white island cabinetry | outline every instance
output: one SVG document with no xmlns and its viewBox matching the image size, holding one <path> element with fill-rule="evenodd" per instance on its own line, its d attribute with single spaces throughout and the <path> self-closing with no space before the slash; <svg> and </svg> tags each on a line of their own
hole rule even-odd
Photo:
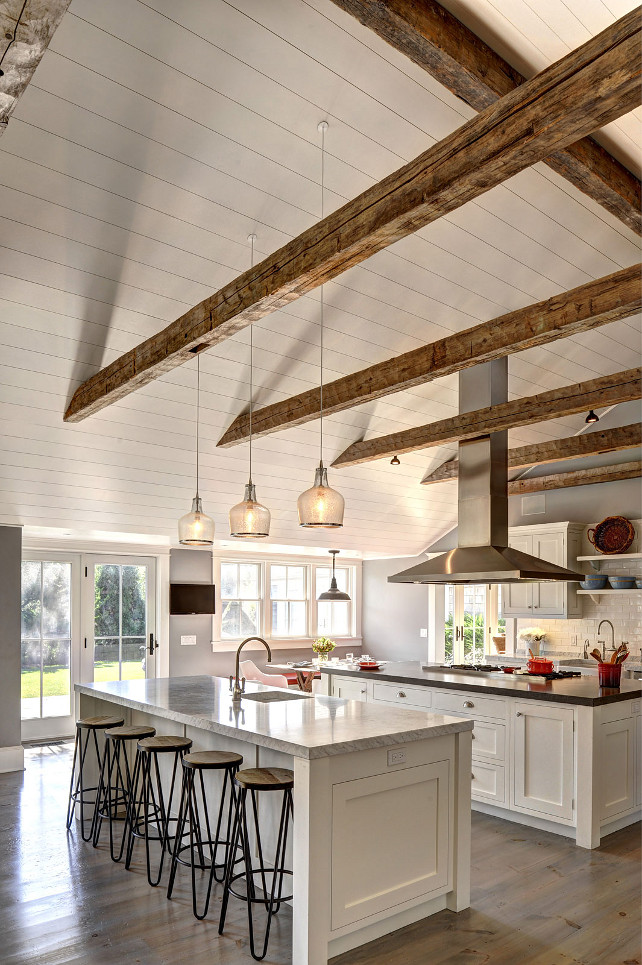
<svg viewBox="0 0 642 965">
<path fill-rule="evenodd" d="M 642 745 L 641 702 L 640 698 L 593 706 L 551 701 L 534 696 L 490 695 L 473 690 L 438 687 L 427 671 L 426 682 L 387 680 L 384 673 L 373 680 L 356 671 L 344 676 L 339 672 L 324 674 L 324 685 L 329 692 L 343 694 L 346 680 L 355 684 L 356 698 L 379 704 L 430 708 L 435 712 L 459 716 L 474 720 L 471 766 L 471 798 L 475 809 L 563 834 L 574 835 L 577 843 L 586 848 L 597 848 L 603 835 L 639 820 L 642 801 Z"/>
<path fill-rule="evenodd" d="M 293 870 L 293 964 L 326 965 L 328 959 L 447 908 L 457 912 L 469 906 L 470 880 L 470 806 L 471 724 L 454 717 L 354 701 L 351 696 L 369 688 L 366 680 L 347 677 L 333 687 L 349 699 L 291 693 L 249 682 L 240 701 L 231 700 L 228 679 L 198 676 L 98 684 L 76 685 L 78 717 L 112 713 L 116 704 L 129 724 L 151 723 L 159 734 L 180 734 L 193 740 L 193 750 L 233 750 L 243 755 L 245 767 L 284 767 L 294 769 L 294 830 L 285 864 Z M 268 794 L 260 809 L 264 855 L 268 864 L 275 853 L 279 815 L 277 805 Z M 363 846 L 363 828 L 381 830 L 375 846 Z M 214 802 L 221 791 L 214 773 L 206 786 Z"/>
</svg>

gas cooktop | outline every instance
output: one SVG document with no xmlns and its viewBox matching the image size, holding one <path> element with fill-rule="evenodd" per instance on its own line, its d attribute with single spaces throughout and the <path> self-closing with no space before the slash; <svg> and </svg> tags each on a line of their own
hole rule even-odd
<svg viewBox="0 0 642 965">
<path fill-rule="evenodd" d="M 424 666 L 423 669 L 433 671 L 441 671 L 451 673 L 473 673 L 490 674 L 504 671 L 504 667 L 499 665 L 475 664 L 452 664 L 454 665 Z M 577 671 L 569 671 L 555 671 L 547 673 L 517 673 L 518 677 L 524 675 L 531 677 L 539 677 L 548 680 L 565 679 L 575 677 L 581 677 L 581 673 Z"/>
</svg>

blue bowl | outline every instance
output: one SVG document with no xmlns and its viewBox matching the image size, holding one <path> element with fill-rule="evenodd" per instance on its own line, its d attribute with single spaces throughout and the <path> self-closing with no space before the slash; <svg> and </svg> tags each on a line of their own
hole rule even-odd
<svg viewBox="0 0 642 965">
<path fill-rule="evenodd" d="M 607 576 L 602 574 L 594 574 L 588 575 L 588 573 L 580 584 L 580 588 L 587 590 L 597 590 L 602 589 L 606 586 Z"/>
<path fill-rule="evenodd" d="M 635 586 L 635 578 L 631 577 L 617 576 L 610 576 L 609 579 L 610 586 L 614 589 L 624 590 L 625 589 L 633 589 Z"/>
</svg>

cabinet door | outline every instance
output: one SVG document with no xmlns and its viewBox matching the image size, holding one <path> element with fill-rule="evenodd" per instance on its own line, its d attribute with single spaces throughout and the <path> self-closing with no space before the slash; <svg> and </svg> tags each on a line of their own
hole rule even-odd
<svg viewBox="0 0 642 965">
<path fill-rule="evenodd" d="M 550 617 L 561 616 L 565 615 L 566 589 L 566 583 L 550 582 L 533 584 L 533 614 Z M 561 566 L 566 566 L 566 558 L 564 533 L 560 532 L 533 536 L 533 556 Z"/>
<path fill-rule="evenodd" d="M 337 676 L 333 676 L 332 691 L 333 696 L 351 700 L 367 701 L 367 682 L 362 679 Z"/>
<path fill-rule="evenodd" d="M 635 754 L 636 776 L 636 806 L 642 805 L 642 715 L 635 716 L 636 726 L 636 747 Z"/>
<path fill-rule="evenodd" d="M 572 819 L 573 813 L 574 755 L 573 734 L 573 709 L 548 705 L 538 705 L 534 702 L 522 700 L 513 712 L 513 795 L 515 808 L 551 817 Z"/>
<path fill-rule="evenodd" d="M 601 724 L 601 760 L 600 779 L 602 783 L 602 796 L 601 819 L 606 820 L 634 807 L 636 790 L 635 759 L 635 718 L 621 719 Z"/>
<path fill-rule="evenodd" d="M 533 584 L 521 583 L 504 584 L 502 588 L 502 610 L 504 616 L 529 616 L 532 610 Z M 509 536 L 509 546 L 517 550 L 528 554 L 532 554 L 533 538 L 530 534 Z"/>
</svg>

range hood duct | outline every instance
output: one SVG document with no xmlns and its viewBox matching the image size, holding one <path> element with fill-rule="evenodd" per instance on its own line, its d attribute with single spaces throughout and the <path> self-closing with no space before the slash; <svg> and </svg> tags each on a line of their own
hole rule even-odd
<svg viewBox="0 0 642 965">
<path fill-rule="evenodd" d="M 528 582 L 581 581 L 583 575 L 508 547 L 508 485 L 507 430 L 459 442 L 458 523 L 458 548 L 389 577 L 389 583 L 445 584 L 487 584 Z M 504 358 L 459 371 L 460 414 L 508 401 L 508 359 Z"/>
</svg>

